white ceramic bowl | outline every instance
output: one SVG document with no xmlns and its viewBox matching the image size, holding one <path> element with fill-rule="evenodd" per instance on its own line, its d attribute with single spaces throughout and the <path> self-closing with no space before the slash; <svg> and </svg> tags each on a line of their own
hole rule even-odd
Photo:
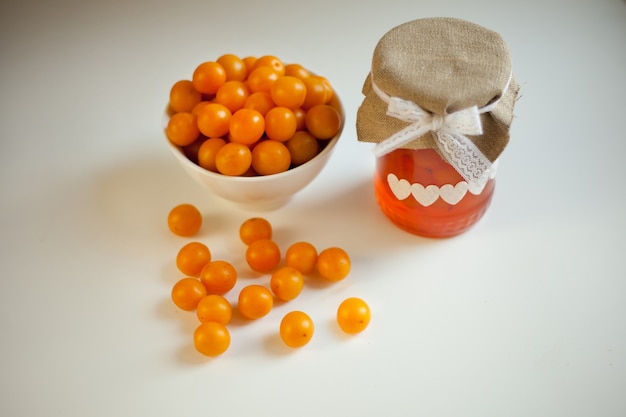
<svg viewBox="0 0 626 417">
<path fill-rule="evenodd" d="M 212 193 L 245 209 L 254 210 L 270 210 L 278 208 L 285 204 L 297 193 L 314 180 L 326 165 L 342 133 L 345 121 L 345 112 L 339 99 L 335 98 L 336 106 L 340 111 L 342 118 L 340 129 L 336 136 L 329 140 L 321 152 L 308 162 L 281 173 L 265 176 L 241 177 L 227 176 L 204 169 L 189 159 L 179 147 L 171 143 L 165 134 L 167 145 L 188 175 Z M 162 126 L 167 126 L 169 115 L 166 109 Z"/>
</svg>

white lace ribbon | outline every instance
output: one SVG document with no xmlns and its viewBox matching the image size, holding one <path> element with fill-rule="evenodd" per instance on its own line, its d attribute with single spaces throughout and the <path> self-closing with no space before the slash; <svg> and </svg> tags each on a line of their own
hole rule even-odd
<svg viewBox="0 0 626 417">
<path fill-rule="evenodd" d="M 481 108 L 474 106 L 444 116 L 429 113 L 413 102 L 396 97 L 391 97 L 384 92 L 372 81 L 372 88 L 381 99 L 388 104 L 386 115 L 402 120 L 411 124 L 377 144 L 374 148 L 374 155 L 380 157 L 422 136 L 431 131 L 439 149 L 449 164 L 455 168 L 468 184 L 470 190 L 482 190 L 489 178 L 492 167 L 492 163 L 476 146 L 466 135 L 479 135 L 483 133 L 480 114 L 490 111 L 495 107 L 497 101 Z"/>
</svg>

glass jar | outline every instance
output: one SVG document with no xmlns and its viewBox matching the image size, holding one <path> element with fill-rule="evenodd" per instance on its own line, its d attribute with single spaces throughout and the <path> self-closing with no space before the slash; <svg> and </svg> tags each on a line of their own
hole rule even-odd
<svg viewBox="0 0 626 417">
<path fill-rule="evenodd" d="M 374 188 L 377 201 L 384 214 L 399 227 L 414 234 L 426 237 L 443 238 L 457 235 L 467 230 L 482 218 L 490 204 L 495 186 L 495 178 L 490 178 L 482 190 L 469 190 L 468 185 L 457 171 L 449 164 L 433 149 L 397 149 L 377 159 L 374 180 Z"/>
</svg>

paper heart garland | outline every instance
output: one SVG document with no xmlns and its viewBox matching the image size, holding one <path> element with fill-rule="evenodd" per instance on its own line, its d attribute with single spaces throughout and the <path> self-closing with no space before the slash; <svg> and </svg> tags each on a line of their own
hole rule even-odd
<svg viewBox="0 0 626 417">
<path fill-rule="evenodd" d="M 461 181 L 455 185 L 447 184 L 440 187 L 433 185 L 424 186 L 418 183 L 412 184 L 405 179 L 400 179 L 394 174 L 390 173 L 387 177 L 387 182 L 394 196 L 399 200 L 403 200 L 411 196 L 423 206 L 431 206 L 438 198 L 442 198 L 445 202 L 451 205 L 455 205 L 460 202 L 469 190 L 467 182 Z"/>
</svg>

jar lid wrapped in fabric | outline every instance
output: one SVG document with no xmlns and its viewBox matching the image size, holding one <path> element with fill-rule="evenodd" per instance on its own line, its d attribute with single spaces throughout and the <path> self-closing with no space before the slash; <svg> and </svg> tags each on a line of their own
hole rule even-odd
<svg viewBox="0 0 626 417">
<path fill-rule="evenodd" d="M 374 154 L 379 157 L 399 148 L 415 149 L 434 148 L 471 186 L 481 188 L 491 175 L 492 166 L 509 142 L 509 129 L 514 116 L 512 111 L 520 88 L 513 76 L 510 51 L 500 35 L 476 24 L 459 19 L 442 17 L 413 20 L 393 28 L 382 37 L 374 50 L 371 69 L 363 86 L 364 99 L 357 113 L 357 136 L 360 141 L 376 143 Z"/>
</svg>

